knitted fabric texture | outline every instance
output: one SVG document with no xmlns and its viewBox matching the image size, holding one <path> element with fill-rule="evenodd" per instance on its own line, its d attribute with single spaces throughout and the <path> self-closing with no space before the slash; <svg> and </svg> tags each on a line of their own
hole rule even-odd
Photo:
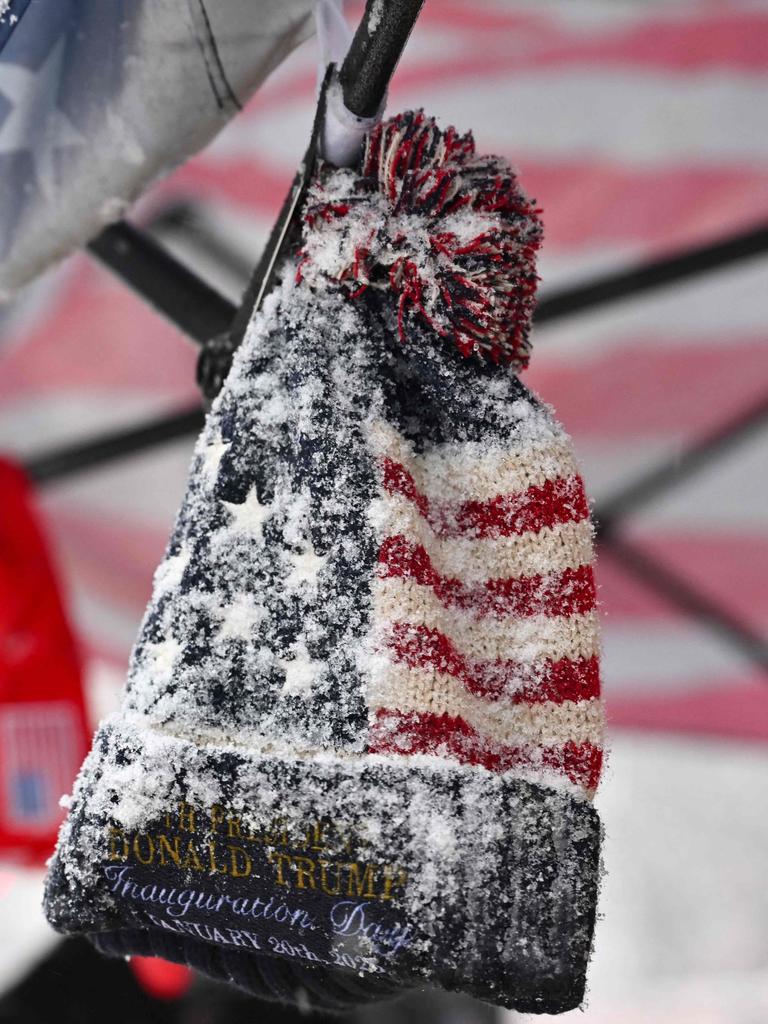
<svg viewBox="0 0 768 1024">
<path fill-rule="evenodd" d="M 546 407 L 509 370 L 525 358 L 539 222 L 508 167 L 474 156 L 471 141 L 412 113 L 374 131 L 357 170 L 321 168 L 308 198 L 302 251 L 285 265 L 282 282 L 255 317 L 195 449 L 188 486 L 134 651 L 122 710 L 102 725 L 78 781 L 48 882 L 45 910 L 56 929 L 88 933 L 104 952 L 164 955 L 275 998 L 337 1009 L 426 981 L 526 1012 L 559 1012 L 581 1002 L 594 922 L 600 830 L 591 801 L 600 774 L 603 718 L 599 695 L 598 634 L 589 509 L 569 440 Z"/>
</svg>

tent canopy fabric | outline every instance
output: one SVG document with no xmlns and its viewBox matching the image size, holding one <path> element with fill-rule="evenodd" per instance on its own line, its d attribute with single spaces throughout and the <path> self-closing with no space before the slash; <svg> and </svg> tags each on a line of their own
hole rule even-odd
<svg viewBox="0 0 768 1024">
<path fill-rule="evenodd" d="M 11 0 L 0 20 L 0 176 L 5 184 L 0 193 L 0 299 L 9 297 L 52 262 L 93 238 L 104 225 L 119 218 L 147 185 L 203 147 L 241 108 L 269 73 L 312 31 L 311 0 L 262 0 L 256 5 L 245 0 L 115 0 L 107 4 L 98 0 Z"/>
</svg>

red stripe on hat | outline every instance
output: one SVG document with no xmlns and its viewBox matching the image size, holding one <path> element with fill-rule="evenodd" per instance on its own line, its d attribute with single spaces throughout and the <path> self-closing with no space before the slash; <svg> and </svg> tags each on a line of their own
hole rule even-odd
<svg viewBox="0 0 768 1024">
<path fill-rule="evenodd" d="M 456 678 L 474 696 L 496 700 L 506 694 L 514 704 L 535 704 L 547 702 L 582 701 L 601 696 L 598 657 L 574 659 L 544 660 L 532 663 L 497 660 L 484 662 L 473 662 L 463 656 L 445 634 L 428 626 L 403 623 L 394 623 L 387 643 L 398 662 L 413 668 L 434 669 Z"/>
<path fill-rule="evenodd" d="M 594 609 L 596 604 L 596 590 L 592 566 L 585 565 L 548 574 L 514 578 L 495 578 L 475 586 L 468 586 L 459 579 L 440 575 L 435 569 L 427 551 L 422 545 L 411 543 L 404 535 L 395 535 L 384 539 L 379 552 L 379 575 L 384 578 L 406 578 L 431 588 L 444 606 L 474 611 L 480 615 L 515 616 L 584 614 Z"/>
<path fill-rule="evenodd" d="M 507 746 L 481 735 L 461 717 L 444 714 L 404 712 L 383 708 L 378 710 L 369 734 L 369 752 L 401 755 L 428 754 L 451 757 L 460 763 L 481 766 L 493 772 L 501 773 L 517 768 L 535 770 L 544 768 L 562 773 L 575 784 L 590 789 L 596 788 L 602 767 L 602 750 L 589 743 L 577 744 L 571 741 L 555 747 Z"/>
<path fill-rule="evenodd" d="M 564 523 L 580 521 L 589 517 L 589 507 L 581 478 L 577 475 L 548 481 L 541 485 L 533 485 L 518 493 L 499 495 L 487 501 L 467 501 L 450 507 L 433 504 L 417 487 L 412 475 L 405 466 L 385 456 L 382 460 L 384 488 L 391 494 L 398 494 L 411 501 L 438 536 L 449 538 L 463 536 L 481 538 L 519 535 L 528 532 L 538 532 L 544 528 Z"/>
</svg>

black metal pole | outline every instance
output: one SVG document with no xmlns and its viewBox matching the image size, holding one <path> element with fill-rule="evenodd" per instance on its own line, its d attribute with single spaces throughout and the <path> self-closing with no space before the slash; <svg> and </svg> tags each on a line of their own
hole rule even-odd
<svg viewBox="0 0 768 1024">
<path fill-rule="evenodd" d="M 681 253 L 665 257 L 594 280 L 541 298 L 535 316 L 535 324 L 541 324 L 665 286 L 768 252 L 768 224 L 760 224 L 754 227 L 709 244 L 692 248 Z"/>
<path fill-rule="evenodd" d="M 160 313 L 169 319 L 190 338 L 199 344 L 228 329 L 236 312 L 236 306 L 176 258 L 149 235 L 124 220 L 103 230 L 87 247 L 91 253 Z"/>
<path fill-rule="evenodd" d="M 193 340 L 201 344 L 228 328 L 236 312 L 236 307 L 180 262 L 149 236 L 126 222 L 119 222 L 106 230 L 88 246 L 89 250 L 142 297 L 167 317 Z M 761 225 L 718 242 L 610 275 L 588 284 L 541 296 L 535 323 L 543 324 L 675 283 L 768 252 L 768 225 Z"/>
<path fill-rule="evenodd" d="M 425 0 L 367 0 L 366 8 L 339 73 L 345 107 L 359 117 L 373 117 L 380 109 L 395 69 Z"/>
<path fill-rule="evenodd" d="M 600 536 L 608 536 L 621 521 L 671 486 L 678 484 L 704 467 L 711 461 L 755 433 L 768 422 L 768 396 L 764 396 L 747 409 L 692 445 L 679 456 L 665 461 L 602 502 L 595 510 L 596 528 Z"/>
<path fill-rule="evenodd" d="M 215 397 L 228 369 L 227 349 L 233 352 L 241 342 L 249 321 L 273 286 L 279 262 L 301 238 L 300 215 L 307 189 L 315 170 L 319 141 L 325 119 L 327 91 L 331 83 L 334 66 L 330 65 L 326 70 L 319 97 L 308 148 L 259 262 L 245 291 L 227 340 L 217 338 L 212 361 L 203 354 L 198 370 L 198 380 L 207 399 Z M 359 116 L 373 116 L 383 103 L 388 85 L 424 0 L 368 0 L 364 13 L 339 74 L 344 101 L 348 109 Z M 214 372 L 210 372 L 209 363 L 213 364 Z"/>
<path fill-rule="evenodd" d="M 741 621 L 730 611 L 689 583 L 674 571 L 643 552 L 641 548 L 623 538 L 609 536 L 600 544 L 628 571 L 693 619 L 703 623 L 746 658 L 768 673 L 768 641 Z"/>
<path fill-rule="evenodd" d="M 29 459 L 25 465 L 26 472 L 35 482 L 41 484 L 53 482 L 76 472 L 90 469 L 120 457 L 130 456 L 163 443 L 198 433 L 204 423 L 204 414 L 201 407 L 197 406 L 149 420 L 140 426 L 112 431 L 92 440 L 73 445 L 68 445 Z"/>
</svg>

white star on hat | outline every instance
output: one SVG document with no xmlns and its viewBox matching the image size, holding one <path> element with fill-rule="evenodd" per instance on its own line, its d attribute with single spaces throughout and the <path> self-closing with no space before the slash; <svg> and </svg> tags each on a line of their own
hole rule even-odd
<svg viewBox="0 0 768 1024">
<path fill-rule="evenodd" d="M 234 518 L 230 524 L 230 529 L 238 533 L 257 537 L 261 536 L 262 526 L 270 512 L 270 506 L 261 504 L 259 499 L 254 485 L 249 491 L 244 502 L 240 503 L 221 502 Z"/>
<path fill-rule="evenodd" d="M 310 540 L 302 552 L 291 554 L 292 569 L 285 581 L 286 588 L 290 591 L 295 591 L 302 582 L 316 583 L 318 574 L 327 561 L 327 556 L 318 556 Z"/>
<path fill-rule="evenodd" d="M 218 635 L 218 639 L 233 639 L 250 640 L 254 629 L 264 619 L 265 611 L 262 605 L 258 604 L 252 593 L 240 592 L 235 595 L 231 603 L 221 609 L 221 624 Z"/>
<path fill-rule="evenodd" d="M 320 661 L 312 661 L 305 645 L 302 641 L 298 641 L 292 646 L 293 658 L 281 659 L 279 663 L 286 673 L 286 679 L 281 692 L 285 695 L 308 697 L 311 693 L 312 684 L 326 664 Z"/>
</svg>

